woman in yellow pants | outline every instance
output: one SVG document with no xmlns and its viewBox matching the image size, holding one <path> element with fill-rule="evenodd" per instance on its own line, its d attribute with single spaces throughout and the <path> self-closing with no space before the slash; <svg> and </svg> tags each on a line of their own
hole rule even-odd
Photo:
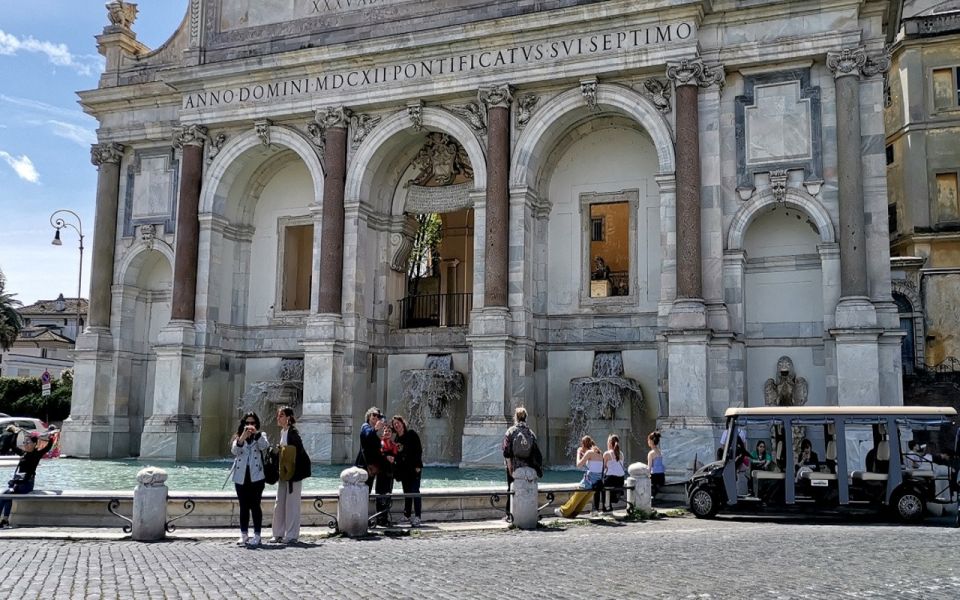
<svg viewBox="0 0 960 600">
<path fill-rule="evenodd" d="M 603 465 L 603 455 L 590 436 L 584 436 L 577 451 L 577 467 L 586 469 L 583 478 L 579 484 L 579 491 L 573 493 L 566 503 L 555 510 L 555 514 L 562 517 L 571 518 L 579 514 L 594 495 L 593 486 L 602 479 Z M 598 511 L 598 507 L 594 506 L 594 512 Z"/>
</svg>

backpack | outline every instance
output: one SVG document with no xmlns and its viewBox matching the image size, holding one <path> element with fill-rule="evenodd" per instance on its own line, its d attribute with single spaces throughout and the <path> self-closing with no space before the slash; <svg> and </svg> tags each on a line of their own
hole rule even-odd
<svg viewBox="0 0 960 600">
<path fill-rule="evenodd" d="M 532 431 L 527 427 L 517 427 L 511 441 L 511 447 L 512 457 L 523 460 L 529 459 L 533 451 L 534 446 L 536 442 Z"/>
</svg>

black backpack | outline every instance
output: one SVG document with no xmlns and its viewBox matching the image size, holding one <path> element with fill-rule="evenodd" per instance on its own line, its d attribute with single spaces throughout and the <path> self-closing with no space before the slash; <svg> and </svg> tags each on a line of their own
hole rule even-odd
<svg viewBox="0 0 960 600">
<path fill-rule="evenodd" d="M 527 427 L 517 427 L 513 435 L 511 442 L 511 447 L 512 457 L 517 459 L 526 460 L 531 457 L 536 442 L 532 431 Z"/>
</svg>

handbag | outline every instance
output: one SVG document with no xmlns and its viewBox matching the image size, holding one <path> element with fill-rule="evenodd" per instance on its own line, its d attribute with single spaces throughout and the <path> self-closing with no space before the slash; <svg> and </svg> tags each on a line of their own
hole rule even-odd
<svg viewBox="0 0 960 600">
<path fill-rule="evenodd" d="M 296 470 L 296 458 L 297 450 L 295 446 L 288 445 L 280 447 L 279 458 L 279 481 L 292 481 L 295 476 Z"/>
<path fill-rule="evenodd" d="M 277 453 L 270 448 L 268 448 L 262 452 L 262 460 L 265 482 L 270 485 L 276 484 L 279 480 L 280 476 L 279 462 Z"/>
</svg>

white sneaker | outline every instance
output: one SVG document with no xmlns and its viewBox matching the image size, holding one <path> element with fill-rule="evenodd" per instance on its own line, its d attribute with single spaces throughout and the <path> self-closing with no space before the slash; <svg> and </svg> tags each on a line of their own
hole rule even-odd
<svg viewBox="0 0 960 600">
<path fill-rule="evenodd" d="M 560 508 L 556 508 L 554 511 L 555 516 L 563 518 L 564 516 Z"/>
<path fill-rule="evenodd" d="M 421 525 L 421 519 L 418 517 L 413 516 L 410 522 L 412 527 L 420 527 Z"/>
<path fill-rule="evenodd" d="M 261 536 L 259 535 L 254 535 L 249 541 L 248 545 L 252 547 L 257 547 L 261 545 Z"/>
<path fill-rule="evenodd" d="M 590 514 L 590 518 L 598 518 L 600 517 L 600 513 L 596 510 L 592 510 Z"/>
<path fill-rule="evenodd" d="M 404 516 L 399 517 L 398 524 L 402 525 L 411 523 L 411 518 L 407 516 L 404 515 Z"/>
<path fill-rule="evenodd" d="M 246 545 L 248 542 L 248 534 L 243 532 L 240 536 L 239 540 L 237 541 L 237 545 L 240 546 Z"/>
</svg>

